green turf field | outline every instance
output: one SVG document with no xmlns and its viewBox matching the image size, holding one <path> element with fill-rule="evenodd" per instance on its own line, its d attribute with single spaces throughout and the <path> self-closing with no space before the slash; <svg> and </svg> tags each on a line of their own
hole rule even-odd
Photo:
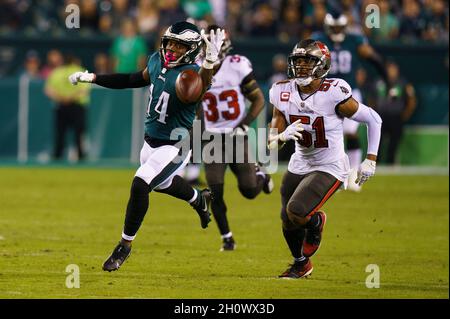
<svg viewBox="0 0 450 319">
<path fill-rule="evenodd" d="M 101 271 L 101 265 L 120 238 L 133 169 L 12 168 L 4 167 L 0 169 L 0 298 L 294 298 L 449 298 L 449 201 L 448 176 L 376 176 L 366 184 L 363 193 L 338 192 L 324 207 L 329 217 L 321 250 L 313 257 L 314 271 L 310 278 L 299 280 L 278 279 L 277 275 L 285 269 L 291 258 L 280 229 L 279 210 L 280 203 L 279 190 L 281 175 L 275 175 L 276 189 L 272 195 L 261 194 L 256 200 L 246 200 L 239 196 L 235 179 L 228 175 L 225 194 L 229 211 L 230 224 L 238 246 L 235 252 L 219 252 L 221 241 L 214 221 L 207 230 L 202 230 L 196 213 L 188 204 L 161 194 L 151 194 L 149 211 L 135 241 L 132 255 L 118 272 L 109 273 Z M 367 289 L 365 283 L 367 275 L 365 271 L 367 264 L 378 264 L 381 284 L 380 289 Z M 70 264 L 77 264 L 80 269 L 80 289 L 66 287 L 66 266 Z"/>
</svg>

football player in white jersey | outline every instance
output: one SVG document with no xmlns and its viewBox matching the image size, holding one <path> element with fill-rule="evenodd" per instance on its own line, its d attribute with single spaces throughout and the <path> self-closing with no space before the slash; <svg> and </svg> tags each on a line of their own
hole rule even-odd
<svg viewBox="0 0 450 319">
<path fill-rule="evenodd" d="M 261 170 L 248 151 L 248 137 L 246 133 L 249 126 L 263 109 L 265 105 L 265 100 L 263 94 L 256 81 L 250 61 L 244 56 L 238 55 L 228 55 L 232 48 L 229 36 L 225 31 L 225 39 L 220 51 L 219 60 L 214 67 L 214 73 L 210 89 L 205 93 L 202 104 L 204 129 L 212 135 L 212 141 L 217 140 L 214 136 L 220 135 L 221 147 L 223 156 L 221 161 L 204 162 L 205 172 L 207 183 L 213 195 L 211 203 L 211 209 L 218 226 L 222 240 L 221 251 L 230 251 L 235 249 L 236 245 L 227 218 L 227 207 L 224 200 L 224 175 L 228 166 L 237 178 L 239 191 L 246 199 L 253 199 L 262 191 L 269 194 L 273 188 L 273 182 L 270 176 Z M 233 145 L 244 143 L 243 161 L 237 160 L 236 149 L 230 150 L 225 148 L 227 138 L 226 134 L 234 140 Z M 251 104 L 247 112 L 245 102 L 246 98 Z M 210 30 L 218 27 L 214 25 L 210 25 L 206 33 Z"/>
<path fill-rule="evenodd" d="M 343 78 L 352 88 L 352 97 L 358 101 L 363 101 L 363 97 L 356 81 L 356 71 L 362 60 L 364 60 L 371 64 L 385 81 L 387 80 L 387 75 L 382 58 L 369 43 L 367 38 L 363 34 L 350 32 L 349 27 L 349 21 L 346 15 L 339 12 L 326 14 L 324 21 L 324 32 L 316 33 L 312 35 L 312 39 L 322 41 L 330 50 L 332 62 L 332 66 L 329 75 L 333 77 Z M 362 159 L 362 152 L 359 139 L 358 132 L 359 123 L 350 119 L 345 118 L 343 123 L 344 137 L 346 141 L 346 148 L 349 159 L 351 170 L 349 174 L 348 189 L 357 192 L 361 191 L 361 187 L 354 182 L 357 173 L 357 169 Z"/>
<path fill-rule="evenodd" d="M 375 173 L 377 155 L 381 133 L 381 119 L 375 111 L 352 98 L 352 91 L 347 82 L 339 78 L 326 78 L 331 66 L 330 53 L 327 46 L 321 42 L 310 39 L 299 41 L 288 58 L 288 80 L 275 83 L 270 90 L 270 101 L 274 106 L 271 128 L 275 130 L 269 136 L 269 148 L 275 148 L 292 139 L 296 141 L 296 149 L 289 162 L 288 169 L 283 178 L 281 189 L 282 206 L 281 213 L 283 235 L 294 259 L 293 264 L 279 276 L 285 278 L 299 278 L 308 276 L 312 273 L 313 267 L 310 258 L 319 248 L 327 215 L 320 209 L 341 185 L 346 183 L 350 168 L 349 160 L 344 150 L 343 117 L 367 124 L 368 130 L 368 143 L 367 158 L 359 165 L 356 181 L 360 186 Z"/>
</svg>

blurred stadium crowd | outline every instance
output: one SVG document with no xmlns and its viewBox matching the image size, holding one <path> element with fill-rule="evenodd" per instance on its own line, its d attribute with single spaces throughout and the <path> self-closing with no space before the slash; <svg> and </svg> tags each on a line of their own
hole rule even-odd
<svg viewBox="0 0 450 319">
<path fill-rule="evenodd" d="M 227 27 L 233 36 L 274 37 L 284 40 L 291 38 L 303 38 L 313 31 L 322 30 L 323 20 L 327 11 L 341 10 L 349 17 L 351 30 L 363 32 L 371 39 L 379 40 L 400 39 L 406 41 L 421 39 L 428 41 L 448 41 L 449 22 L 448 1 L 440 0 L 304 0 L 250 0 L 246 1 L 234 0 L 86 0 L 51 1 L 47 0 L 2 0 L 0 4 L 0 34 L 21 32 L 26 35 L 43 34 L 62 36 L 68 31 L 64 26 L 66 15 L 65 8 L 70 4 L 78 4 L 81 15 L 81 27 L 79 35 L 84 36 L 95 34 L 104 34 L 108 36 L 116 36 L 120 33 L 121 23 L 126 18 L 132 19 L 136 24 L 138 33 L 145 37 L 154 34 L 174 22 L 189 17 L 209 23 L 214 22 Z M 379 6 L 381 15 L 381 28 L 371 30 L 364 27 L 365 9 L 368 4 L 375 4 Z"/>
<path fill-rule="evenodd" d="M 168 26 L 180 20 L 190 20 L 203 29 L 209 24 L 217 24 L 225 27 L 233 40 L 239 40 L 241 44 L 254 41 L 288 46 L 317 32 L 324 31 L 324 18 L 327 13 L 345 13 L 349 22 L 347 31 L 365 35 L 372 44 L 393 44 L 413 48 L 427 49 L 440 45 L 447 46 L 444 66 L 448 68 L 449 3 L 442 0 L 246 0 L 85 0 L 1 0 L 0 5 L 0 40 L 0 79 L 24 77 L 43 83 L 56 68 L 64 68 L 65 61 L 70 60 L 79 67 L 98 74 L 111 73 L 130 73 L 144 69 L 148 55 L 159 48 L 159 39 Z M 277 47 L 269 49 L 265 52 L 257 51 L 257 56 L 272 57 L 272 65 L 260 62 L 254 73 L 265 91 L 274 83 L 287 77 L 287 54 Z M 367 103 L 380 106 L 380 81 L 360 64 L 356 73 L 356 81 Z M 414 83 L 423 71 L 404 77 L 403 70 L 386 56 L 386 69 L 397 75 L 394 80 Z M 80 11 L 80 28 L 72 29 L 66 27 L 66 20 L 70 12 L 66 10 L 71 3 L 77 5 Z M 367 28 L 366 23 L 368 16 L 367 7 L 373 3 L 379 7 L 380 23 L 378 28 Z M 403 50 L 399 55 L 409 61 L 421 53 Z M 409 107 L 402 121 L 406 123 L 412 115 L 414 108 Z M 266 119 L 271 118 L 271 108 L 266 109 Z M 437 95 L 436 91 L 426 89 L 432 94 Z M 402 134 L 397 133 L 397 143 Z"/>
<path fill-rule="evenodd" d="M 150 45 L 159 46 L 159 41 L 150 41 L 157 38 L 172 23 L 190 18 L 203 27 L 210 23 L 215 23 L 225 26 L 233 38 L 252 37 L 278 38 L 282 42 L 296 41 L 309 36 L 314 32 L 323 30 L 323 21 L 326 13 L 336 11 L 345 13 L 349 20 L 349 31 L 364 33 L 370 41 L 380 42 L 392 40 L 407 43 L 422 41 L 433 43 L 448 43 L 449 21 L 449 11 L 448 2 L 443 0 L 329 0 L 251 0 L 247 1 L 233 0 L 62 0 L 55 1 L 45 0 L 5 0 L 0 2 L 0 36 L 42 37 L 44 35 L 57 38 L 74 37 L 82 37 L 86 38 L 104 36 L 114 40 L 108 53 L 102 52 L 95 56 L 95 72 L 104 73 L 112 71 L 121 72 L 131 72 L 143 67 Z M 23 65 L 23 70 L 8 70 L 6 75 L 0 71 L 0 76 L 20 74 L 25 71 L 30 77 L 46 78 L 52 68 L 62 64 L 62 54 L 57 50 L 50 50 L 45 57 L 41 57 L 34 51 L 28 52 Z M 80 9 L 80 29 L 71 30 L 65 27 L 66 9 L 69 4 L 77 4 Z M 380 28 L 367 29 L 364 22 L 367 16 L 365 9 L 368 4 L 378 4 L 380 11 Z M 130 55 L 124 57 L 120 46 L 131 39 L 136 42 L 133 46 L 134 56 L 130 61 Z M 285 57 L 274 57 L 274 73 L 286 67 L 281 61 Z"/>
</svg>

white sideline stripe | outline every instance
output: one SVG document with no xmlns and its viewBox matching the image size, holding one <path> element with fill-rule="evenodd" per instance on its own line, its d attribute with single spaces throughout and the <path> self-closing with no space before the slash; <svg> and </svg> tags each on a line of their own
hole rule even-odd
<svg viewBox="0 0 450 319">
<path fill-rule="evenodd" d="M 449 127 L 445 125 L 407 125 L 409 126 L 405 126 L 405 131 L 409 133 L 417 133 L 436 134 L 436 135 L 447 134 L 448 136 L 449 131 Z"/>
<path fill-rule="evenodd" d="M 377 165 L 375 176 L 380 175 L 449 175 L 449 167 L 429 166 L 393 166 Z M 288 165 L 286 164 L 279 164 L 278 167 L 277 173 L 283 173 L 287 171 Z"/>
<path fill-rule="evenodd" d="M 449 168 L 447 167 L 418 166 L 377 166 L 376 174 L 383 175 L 449 175 Z"/>
<path fill-rule="evenodd" d="M 29 129 L 28 125 L 29 109 L 29 85 L 30 79 L 27 75 L 22 75 L 19 80 L 19 91 L 18 102 L 19 100 L 18 111 L 18 161 L 22 163 L 26 162 L 28 159 L 28 133 Z"/>
</svg>

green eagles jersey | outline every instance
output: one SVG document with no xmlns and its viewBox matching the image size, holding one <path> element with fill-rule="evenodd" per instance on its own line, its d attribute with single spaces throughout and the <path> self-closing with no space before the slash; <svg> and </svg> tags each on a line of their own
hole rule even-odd
<svg viewBox="0 0 450 319">
<path fill-rule="evenodd" d="M 179 140 L 185 138 L 192 127 L 196 112 L 199 103 L 186 104 L 180 101 L 177 97 L 175 89 L 175 84 L 178 74 L 187 69 L 199 70 L 199 66 L 192 64 L 183 65 L 169 69 L 162 67 L 159 52 L 155 52 L 148 59 L 147 65 L 151 83 L 149 89 L 150 93 L 145 124 L 145 134 L 150 137 L 165 140 L 169 140 L 173 131 L 177 133 L 172 139 Z"/>
<path fill-rule="evenodd" d="M 360 66 L 360 62 L 357 50 L 359 46 L 368 42 L 367 38 L 361 34 L 347 33 L 343 42 L 339 43 L 334 43 L 325 33 L 321 32 L 322 33 L 313 34 L 313 39 L 321 41 L 329 48 L 331 55 L 331 68 L 328 77 L 335 77 L 344 79 L 353 88 L 357 88 L 356 79 L 356 69 Z"/>
</svg>

